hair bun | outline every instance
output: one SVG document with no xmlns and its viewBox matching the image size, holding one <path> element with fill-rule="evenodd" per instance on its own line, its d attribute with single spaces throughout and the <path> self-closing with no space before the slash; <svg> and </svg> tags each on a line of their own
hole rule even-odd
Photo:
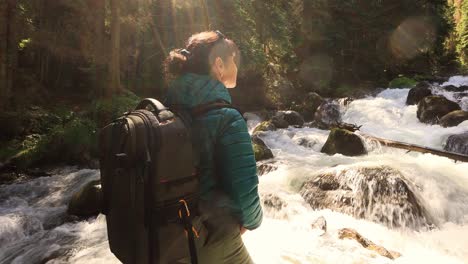
<svg viewBox="0 0 468 264">
<path fill-rule="evenodd" d="M 182 73 L 186 64 L 187 58 L 183 53 L 182 55 L 182 50 L 180 49 L 175 49 L 170 52 L 168 57 L 166 59 L 164 64 L 165 66 L 165 71 L 166 75 L 169 75 L 176 76 Z"/>
</svg>

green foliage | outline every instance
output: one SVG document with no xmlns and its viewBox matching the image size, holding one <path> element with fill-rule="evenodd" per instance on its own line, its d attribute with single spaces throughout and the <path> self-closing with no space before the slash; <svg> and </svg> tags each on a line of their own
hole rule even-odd
<svg viewBox="0 0 468 264">
<path fill-rule="evenodd" d="M 123 95 L 115 95 L 108 99 L 99 99 L 91 103 L 89 111 L 88 111 L 92 119 L 95 120 L 99 127 L 101 127 L 105 125 L 114 119 L 120 116 L 126 112 L 134 109 L 141 99 L 130 91 L 126 91 Z"/>
<path fill-rule="evenodd" d="M 61 163 L 76 164 L 83 163 L 94 157 L 97 157 L 97 145 L 96 126 L 94 122 L 87 119 L 76 118 L 63 125 L 60 124 L 52 128 L 47 134 L 41 135 L 36 135 L 27 138 L 22 142 L 20 150 L 16 153 L 16 164 L 23 168 L 40 164 Z"/>
<path fill-rule="evenodd" d="M 389 88 L 411 88 L 415 86 L 415 85 L 419 82 L 415 80 L 407 77 L 402 76 L 394 79 L 389 83 Z"/>
<path fill-rule="evenodd" d="M 459 58 L 461 62 L 465 67 L 468 66 L 468 2 L 466 1 L 462 1 L 461 8 L 460 7 L 461 16 L 460 21 L 456 27 L 457 33 L 458 42 L 456 48 L 459 55 Z"/>
</svg>

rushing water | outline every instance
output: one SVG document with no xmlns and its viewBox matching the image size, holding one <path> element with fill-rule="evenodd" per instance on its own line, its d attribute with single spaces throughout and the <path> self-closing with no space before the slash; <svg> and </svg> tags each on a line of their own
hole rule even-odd
<svg viewBox="0 0 468 264">
<path fill-rule="evenodd" d="M 278 169 L 260 177 L 260 192 L 262 196 L 273 194 L 281 199 L 284 205 L 280 211 L 265 207 L 265 217 L 262 226 L 253 232 L 247 232 L 243 237 L 255 263 L 468 263 L 468 165 L 428 154 L 410 153 L 400 150 L 381 147 L 371 142 L 367 142 L 369 155 L 358 157 L 347 157 L 340 155 L 328 156 L 319 152 L 328 137 L 328 131 L 311 128 L 290 128 L 267 133 L 262 137 L 275 154 L 274 161 Z M 103 215 L 83 221 L 70 221 L 66 215 L 66 205 L 72 193 L 86 183 L 99 177 L 98 171 L 67 168 L 53 172 L 53 176 L 0 187 L 0 263 L 119 263 L 108 249 L 105 219 Z M 398 170 L 412 186 L 418 186 L 414 191 L 438 228 L 417 230 L 406 228 L 392 228 L 377 223 L 328 210 L 312 210 L 298 193 L 298 189 L 302 182 L 324 172 L 338 173 L 364 167 L 384 165 Z M 405 106 L 408 89 L 383 90 L 378 96 L 354 101 L 343 110 L 343 121 L 362 125 L 361 132 L 372 135 L 441 149 L 450 134 L 468 131 L 468 121 L 454 128 L 444 128 L 420 123 L 416 117 L 416 106 Z M 395 260 L 390 260 L 364 248 L 354 240 L 340 240 L 337 233 L 340 228 L 354 228 L 365 237 L 390 250 L 397 251 L 403 255 Z M 328 229 L 324 235 L 310 225 L 320 216 L 326 217 Z M 468 82 L 467 77 L 454 77 L 447 83 L 458 86 Z M 251 130 L 261 119 L 251 113 L 248 124 Z M 454 94 L 435 89 L 436 93 L 441 93 L 450 98 Z M 458 100 L 466 110 L 465 97 Z M 306 141 L 306 146 L 297 144 Z"/>
</svg>

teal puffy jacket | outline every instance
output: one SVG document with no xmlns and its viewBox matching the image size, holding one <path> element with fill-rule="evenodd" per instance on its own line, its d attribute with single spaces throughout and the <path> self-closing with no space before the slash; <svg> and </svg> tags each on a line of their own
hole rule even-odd
<svg viewBox="0 0 468 264">
<path fill-rule="evenodd" d="M 236 109 L 224 108 L 210 111 L 193 121 L 192 125 L 193 141 L 199 150 L 199 169 L 201 176 L 200 192 L 202 200 L 214 202 L 220 207 L 228 208 L 239 220 L 244 227 L 251 230 L 257 228 L 261 223 L 263 216 L 258 194 L 258 178 L 256 172 L 256 163 L 250 136 L 244 119 Z M 174 105 L 189 110 L 199 105 L 222 99 L 231 103 L 231 97 L 223 84 L 207 75 L 199 75 L 188 73 L 175 80 L 170 86 L 165 103 L 167 105 Z M 229 198 L 225 201 L 216 199 L 215 193 L 221 191 Z M 215 176 L 215 165 L 219 175 Z"/>
</svg>

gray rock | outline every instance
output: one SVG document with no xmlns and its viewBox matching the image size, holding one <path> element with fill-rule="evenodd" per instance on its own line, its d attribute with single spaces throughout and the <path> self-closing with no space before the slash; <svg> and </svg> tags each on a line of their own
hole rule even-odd
<svg viewBox="0 0 468 264">
<path fill-rule="evenodd" d="M 368 167 L 354 168 L 337 172 L 323 173 L 311 180 L 304 183 L 300 192 L 305 201 L 309 203 L 313 209 L 329 209 L 351 215 L 358 218 L 362 218 L 384 224 L 391 227 L 409 227 L 417 229 L 421 227 L 429 225 L 428 216 L 426 211 L 418 200 L 403 176 L 400 172 L 392 168 L 385 166 L 379 166 L 375 167 Z"/>
<path fill-rule="evenodd" d="M 460 106 L 455 102 L 449 100 L 442 96 L 427 96 L 421 100 L 418 104 L 417 116 L 420 121 L 424 123 L 435 124 L 444 116 L 452 111 L 461 110 Z"/>
<path fill-rule="evenodd" d="M 443 86 L 442 88 L 447 91 L 452 92 L 464 92 L 468 91 L 468 86 L 463 86 L 457 87 L 453 85 L 446 85 L 448 86 Z"/>
<path fill-rule="evenodd" d="M 285 117 L 284 113 L 280 112 L 279 112 L 274 116 L 272 117 L 271 121 L 273 125 L 277 128 L 281 129 L 284 128 L 288 128 L 289 124 L 285 119 Z"/>
<path fill-rule="evenodd" d="M 85 217 L 96 215 L 100 213 L 102 209 L 103 201 L 102 191 L 101 186 L 100 180 L 94 180 L 85 185 L 83 188 L 74 194 L 71 199 L 68 206 L 68 214 L 73 215 Z"/>
<path fill-rule="evenodd" d="M 304 124 L 304 120 L 303 118 L 298 112 L 294 111 L 285 111 L 284 114 L 284 120 L 291 126 L 298 127 L 302 127 Z"/>
<path fill-rule="evenodd" d="M 304 118 L 304 120 L 310 121 L 314 119 L 314 117 L 315 113 L 319 106 L 323 104 L 325 101 L 320 95 L 314 92 L 309 92 L 311 93 L 308 93 L 304 101 L 303 108 L 301 112 Z"/>
<path fill-rule="evenodd" d="M 264 206 L 274 209 L 278 211 L 287 206 L 287 203 L 280 198 L 280 197 L 275 194 L 266 194 L 262 196 Z"/>
<path fill-rule="evenodd" d="M 447 114 L 440 119 L 439 124 L 444 127 L 452 127 L 457 126 L 461 123 L 467 120 L 468 120 L 468 113 L 467 111 L 457 110 L 458 111 L 454 111 Z"/>
<path fill-rule="evenodd" d="M 275 164 L 269 161 L 265 162 L 259 162 L 257 165 L 257 172 L 259 176 L 262 176 L 273 171 L 277 170 L 278 166 Z"/>
<path fill-rule="evenodd" d="M 431 84 L 427 82 L 420 82 L 420 83 L 410 90 L 407 97 L 406 104 L 409 105 L 413 105 L 418 104 L 420 100 L 427 96 L 431 96 L 432 92 L 430 88 Z"/>
<path fill-rule="evenodd" d="M 325 144 L 322 148 L 321 152 L 326 154 L 333 155 L 339 153 L 348 156 L 356 156 L 363 155 L 367 153 L 363 142 L 360 137 L 353 133 L 347 130 L 343 129 L 332 129 L 327 140 Z"/>
<path fill-rule="evenodd" d="M 445 145 L 444 150 L 461 154 L 468 155 L 468 132 L 465 132 L 465 133 L 453 135 L 449 136 Z"/>
<path fill-rule="evenodd" d="M 319 128 L 328 129 L 333 125 L 335 125 L 341 122 L 341 117 L 339 107 L 340 106 L 334 103 L 328 102 L 327 103 L 323 103 L 316 111 L 314 116 L 314 120 L 316 124 Z"/>
</svg>

